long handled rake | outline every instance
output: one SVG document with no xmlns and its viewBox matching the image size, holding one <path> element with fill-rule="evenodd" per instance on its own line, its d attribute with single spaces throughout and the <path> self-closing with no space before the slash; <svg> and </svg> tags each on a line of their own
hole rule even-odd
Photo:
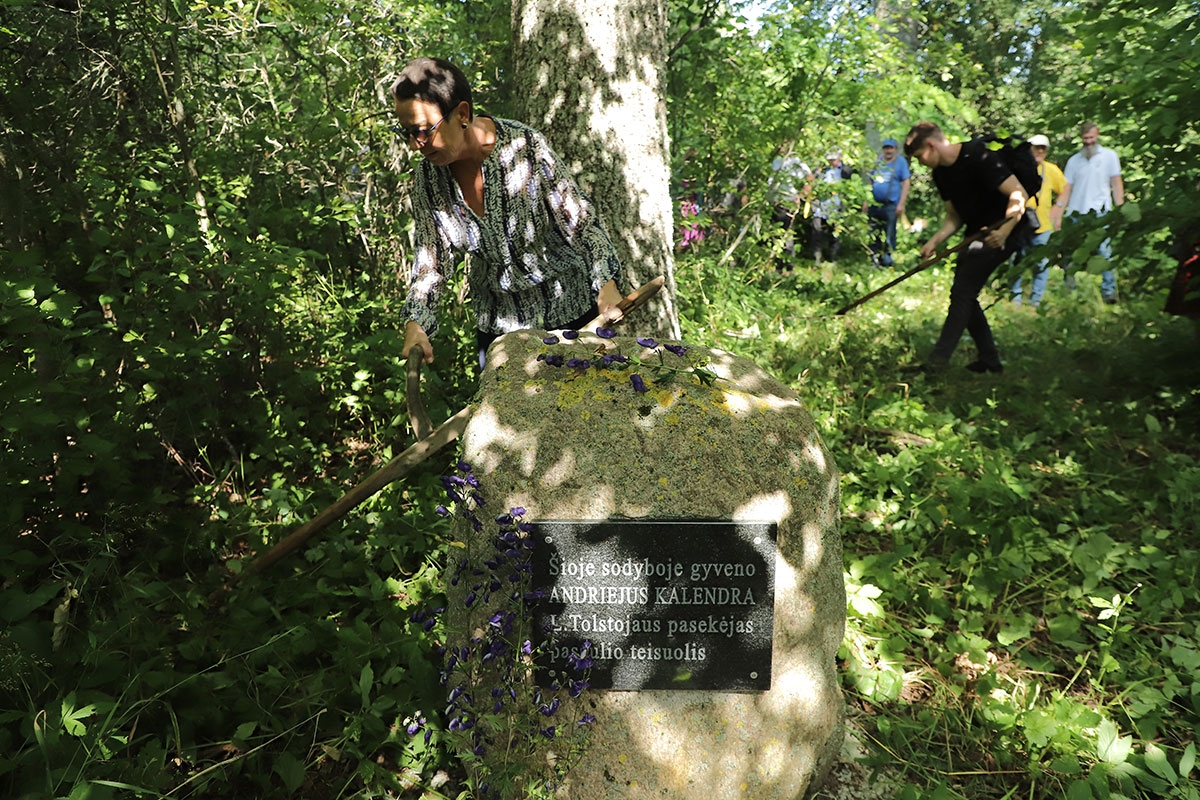
<svg viewBox="0 0 1200 800">
<path fill-rule="evenodd" d="M 243 571 L 242 575 L 259 574 L 294 551 L 383 488 L 399 479 L 458 439 L 465 430 L 471 411 L 470 407 L 465 407 L 435 428 L 432 424 L 421 397 L 420 371 L 422 360 L 419 348 L 414 347 L 408 354 L 406 382 L 406 397 L 410 420 L 416 439 L 411 446 L 354 487 L 338 500 L 324 509 L 315 517 L 297 528 L 265 553 L 253 559 Z M 660 276 L 646 283 L 622 299 L 617 306 L 618 316 L 607 320 L 608 324 L 618 324 L 632 311 L 646 304 L 663 286 L 664 278 Z M 597 319 L 584 328 L 593 326 L 601 320 Z"/>
</svg>

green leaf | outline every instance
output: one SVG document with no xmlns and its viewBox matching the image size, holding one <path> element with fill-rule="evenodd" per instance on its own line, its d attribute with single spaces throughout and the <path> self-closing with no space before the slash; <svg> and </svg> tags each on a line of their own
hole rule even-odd
<svg viewBox="0 0 1200 800">
<path fill-rule="evenodd" d="M 39 586 L 31 592 L 27 593 L 22 592 L 18 589 L 11 589 L 0 594 L 0 618 L 8 622 L 13 622 L 23 619 L 35 610 L 43 606 L 62 591 L 62 583 L 51 581 Z"/>
<path fill-rule="evenodd" d="M 1177 783 L 1177 775 L 1169 762 L 1165 751 L 1152 742 L 1146 745 L 1145 762 L 1148 769 L 1155 774 L 1172 784 Z"/>
<path fill-rule="evenodd" d="M 1115 724 L 1109 720 L 1105 720 L 1100 724 L 1097 739 L 1097 755 L 1100 760 L 1113 765 L 1123 764 L 1132 750 L 1132 737 L 1121 737 Z"/>
<path fill-rule="evenodd" d="M 1152 414 L 1147 414 L 1144 419 L 1145 425 L 1148 431 L 1152 433 L 1162 433 L 1162 426 Z"/>
<path fill-rule="evenodd" d="M 1140 208 L 1136 202 L 1128 202 L 1119 207 L 1122 215 L 1128 222 L 1139 222 L 1142 218 Z"/>
<path fill-rule="evenodd" d="M 363 709 L 370 708 L 370 691 L 374 681 L 374 672 L 369 662 L 361 670 L 358 686 L 360 693 Z"/>
<path fill-rule="evenodd" d="M 1020 619 L 1015 620 L 1009 624 L 1004 626 L 997 635 L 997 642 L 1004 646 L 1008 646 L 1016 642 L 1029 637 L 1032 630 L 1033 618 L 1029 615 L 1023 615 Z"/>
<path fill-rule="evenodd" d="M 1185 749 L 1180 759 L 1178 770 L 1180 777 L 1187 778 L 1195 765 L 1196 757 L 1196 747 L 1194 742 L 1190 742 Z"/>
<path fill-rule="evenodd" d="M 1036 749 L 1044 748 L 1051 740 L 1058 731 L 1058 725 L 1051 715 L 1043 711 L 1035 709 L 1024 715 L 1022 721 L 1026 736 L 1031 746 Z"/>
<path fill-rule="evenodd" d="M 1066 795 L 1066 800 L 1093 800 L 1094 796 L 1090 784 L 1085 780 L 1081 779 L 1073 780 L 1068 789 Z"/>
<path fill-rule="evenodd" d="M 245 743 L 253 734 L 257 727 L 258 723 L 254 721 L 249 721 L 238 726 L 232 738 L 235 743 Z"/>
<path fill-rule="evenodd" d="M 305 781 L 305 764 L 289 752 L 285 751 L 276 758 L 273 770 L 283 781 L 288 792 L 295 793 Z"/>
<path fill-rule="evenodd" d="M 1050 765 L 1050 770 L 1066 775 L 1078 775 L 1082 773 L 1082 769 L 1078 757 L 1067 755 L 1056 758 Z"/>
<path fill-rule="evenodd" d="M 1050 619 L 1047 623 L 1047 628 L 1052 640 L 1057 643 L 1062 643 L 1074 640 L 1081 627 L 1081 623 L 1078 615 L 1060 615 Z"/>
</svg>

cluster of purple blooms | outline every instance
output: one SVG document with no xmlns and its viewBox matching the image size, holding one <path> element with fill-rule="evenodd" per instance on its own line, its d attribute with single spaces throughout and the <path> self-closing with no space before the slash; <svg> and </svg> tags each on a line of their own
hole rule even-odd
<svg viewBox="0 0 1200 800">
<path fill-rule="evenodd" d="M 573 358 L 567 359 L 561 353 L 540 354 L 537 359 L 553 367 L 563 367 L 583 372 L 590 368 L 605 369 L 619 365 L 621 369 L 630 362 L 630 358 L 619 353 L 606 353 L 594 359 Z M 646 392 L 649 388 L 639 373 L 632 373 L 629 381 L 636 392 Z M 637 337 L 636 342 L 643 347 L 657 352 L 660 345 L 655 339 L 646 337 Z M 685 346 L 674 344 L 661 344 L 662 348 L 679 357 L 683 357 L 688 350 Z M 611 339 L 616 337 L 616 332 L 609 328 L 599 327 L 595 332 L 601 339 Z M 563 330 L 562 339 L 571 340 L 578 338 L 578 330 Z M 559 344 L 560 340 L 558 336 L 550 335 L 541 340 L 547 345 Z"/>
<path fill-rule="evenodd" d="M 565 688 L 569 696 L 577 699 L 588 686 L 586 675 L 592 665 L 590 641 L 567 660 L 571 676 L 529 694 L 530 668 L 538 647 L 528 638 L 516 646 L 520 630 L 527 630 L 533 617 L 533 606 L 546 596 L 544 592 L 528 590 L 528 578 L 532 571 L 531 551 L 535 546 L 525 508 L 515 507 L 493 518 L 497 529 L 486 558 L 477 565 L 468 558 L 458 559 L 450 576 L 450 585 L 467 584 L 463 605 L 479 614 L 481 608 L 489 611 L 481 635 L 474 635 L 464 644 L 448 644 L 440 650 L 446 661 L 440 673 L 441 684 L 449 688 L 445 713 L 448 731 L 463 738 L 462 754 L 479 758 L 477 775 L 491 771 L 485 759 L 497 724 L 485 718 L 508 715 L 508 725 L 520 725 L 520 719 L 533 720 L 526 730 L 499 729 L 506 736 L 514 733 L 532 738 L 554 739 L 559 732 L 553 721 L 562 704 L 557 692 Z M 451 504 L 479 531 L 484 528 L 477 511 L 485 502 L 470 464 L 460 460 L 455 474 L 440 477 Z M 410 619 L 430 632 L 439 616 L 447 610 L 443 607 L 415 612 Z M 423 731 L 426 744 L 433 736 L 425 715 L 418 713 L 410 720 L 406 731 L 414 737 Z M 495 788 L 481 782 L 478 787 L 481 797 L 493 796 Z M 576 726 L 590 725 L 596 718 L 586 713 L 574 722 Z M 438 505 L 437 512 L 444 516 L 453 513 L 445 506 Z"/>
<path fill-rule="evenodd" d="M 693 244 L 697 245 L 705 239 L 706 231 L 701 222 L 698 218 L 701 212 L 700 205 L 688 197 L 680 201 L 679 208 L 681 220 L 680 233 L 681 239 L 679 245 L 681 249 Z"/>
</svg>

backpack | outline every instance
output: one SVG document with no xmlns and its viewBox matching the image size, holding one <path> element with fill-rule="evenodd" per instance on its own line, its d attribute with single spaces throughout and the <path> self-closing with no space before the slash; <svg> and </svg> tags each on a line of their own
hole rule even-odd
<svg viewBox="0 0 1200 800">
<path fill-rule="evenodd" d="M 1009 168 L 1016 177 L 1031 199 L 1037 196 L 1042 184 L 1042 179 L 1037 161 L 1034 156 L 1029 142 L 1015 137 L 998 136 L 994 133 L 981 137 L 989 150 L 998 151 Z"/>
</svg>

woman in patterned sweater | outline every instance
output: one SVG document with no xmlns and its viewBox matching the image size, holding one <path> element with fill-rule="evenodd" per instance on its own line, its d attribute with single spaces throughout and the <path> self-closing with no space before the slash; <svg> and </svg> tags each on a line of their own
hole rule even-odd
<svg viewBox="0 0 1200 800">
<path fill-rule="evenodd" d="M 409 63 L 391 89 L 399 124 L 395 129 L 424 157 L 416 167 L 412 198 L 416 246 L 404 316 L 406 321 L 404 354 L 419 344 L 425 364 L 434 361 L 430 337 L 437 332 L 437 302 L 460 253 L 471 253 L 468 285 L 476 320 L 481 367 L 488 344 L 500 335 L 514 330 L 578 328 L 601 312 L 612 316 L 621 297 L 616 281 L 621 265 L 594 209 L 540 133 L 518 122 L 473 114 L 470 86 L 460 69 L 442 59 L 420 58 Z"/>
</svg>

